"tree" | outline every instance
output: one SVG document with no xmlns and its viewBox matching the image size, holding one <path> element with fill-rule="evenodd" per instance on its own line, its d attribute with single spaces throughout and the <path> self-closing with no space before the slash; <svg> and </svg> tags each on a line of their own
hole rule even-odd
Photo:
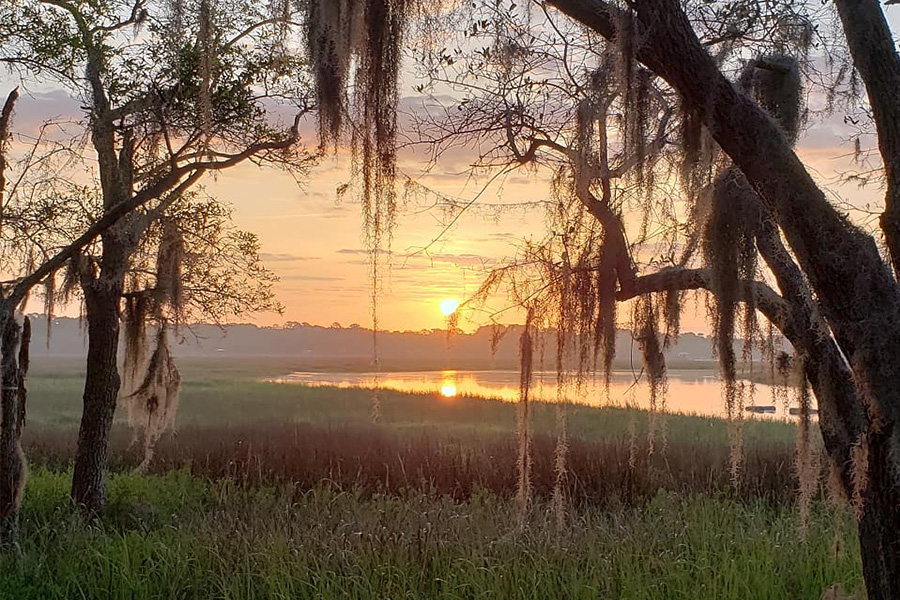
<svg viewBox="0 0 900 600">
<path fill-rule="evenodd" d="M 900 430 L 895 428 L 900 398 L 891 382 L 900 367 L 891 350 L 900 338 L 898 315 L 900 295 L 895 279 L 880 257 L 874 240 L 852 225 L 831 206 L 806 171 L 780 129 L 760 107 L 730 84 L 700 43 L 680 4 L 666 0 L 644 1 L 624 12 L 602 2 L 558 1 L 556 7 L 605 37 L 614 37 L 620 20 L 631 18 L 644 42 L 634 50 L 636 58 L 678 91 L 685 105 L 699 116 L 721 148 L 739 167 L 773 216 L 815 294 L 817 306 L 833 335 L 825 349 L 814 346 L 797 336 L 795 346 L 809 354 L 806 373 L 815 387 L 820 409 L 820 422 L 827 451 L 848 491 L 861 499 L 860 538 L 866 583 L 870 598 L 898 598 L 900 577 L 900 483 L 896 461 Z M 779 283 L 784 300 L 790 302 L 786 315 L 803 314 L 803 303 L 786 280 Z M 795 327 L 805 336 L 817 331 L 804 322 L 787 321 L 781 326 L 786 335 Z M 651 291 L 650 279 L 637 284 L 640 291 Z M 852 39 L 854 32 L 844 28 L 845 35 Z M 868 6 L 880 14 L 880 6 Z"/>
<path fill-rule="evenodd" d="M 900 395 L 894 383 L 900 374 L 896 346 L 900 339 L 900 289 L 890 267 L 882 260 L 875 240 L 837 211 L 828 201 L 793 150 L 790 131 L 748 93 L 725 76 L 718 52 L 743 39 L 751 44 L 780 29 L 764 26 L 769 9 L 803 7 L 803 3 L 683 3 L 677 0 L 638 0 L 621 5 L 601 0 L 550 0 L 549 4 L 607 43 L 617 59 L 624 106 L 623 126 L 625 141 L 637 142 L 636 185 L 647 188 L 641 165 L 648 156 L 639 148 L 647 138 L 644 104 L 657 84 L 677 95 L 679 114 L 689 133 L 681 142 L 697 142 L 704 129 L 736 168 L 723 174 L 718 184 L 741 192 L 736 200 L 716 203 L 712 230 L 734 230 L 734 215 L 753 215 L 751 229 L 738 229 L 743 248 L 762 258 L 779 291 L 762 282 L 740 251 L 705 270 L 681 265 L 639 274 L 626 261 L 611 269 L 617 258 L 627 258 L 613 220 L 607 221 L 592 250 L 573 243 L 572 251 L 584 252 L 590 267 L 606 277 L 582 280 L 597 306 L 637 298 L 636 321 L 651 371 L 662 373 L 656 350 L 661 342 L 655 324 L 662 312 L 653 294 L 675 294 L 690 289 L 707 288 L 716 298 L 716 316 L 733 322 L 733 302 L 740 301 L 765 315 L 791 342 L 803 360 L 803 370 L 820 406 L 820 426 L 827 454 L 846 494 L 854 499 L 858 512 L 864 574 L 870 599 L 900 599 Z M 896 257 L 894 191 L 896 118 L 896 50 L 878 2 L 836 0 L 844 35 L 856 68 L 865 82 L 888 178 L 888 194 L 882 226 L 887 245 Z M 591 186 L 582 187 L 582 204 L 598 207 L 598 221 L 609 208 L 605 194 L 609 172 L 599 168 L 600 196 L 591 196 Z M 790 68 L 755 52 L 763 60 L 750 71 L 788 75 Z M 728 374 L 730 325 L 718 323 L 723 370 Z M 802 22 L 789 38 L 810 38 L 814 30 Z M 598 312 L 589 311 L 570 328 L 584 327 Z M 688 145 L 686 159 L 696 158 L 697 145 Z M 508 130 L 522 126 L 516 121 L 498 126 Z M 697 34 L 719 32 L 701 40 Z M 526 158 L 531 147 L 517 150 Z"/>
<path fill-rule="evenodd" d="M 608 383 L 614 354 L 617 319 L 616 282 L 626 289 L 642 270 L 693 264 L 702 245 L 708 266 L 703 272 L 707 285 L 718 290 L 710 314 L 716 330 L 716 344 L 726 385 L 726 412 L 733 421 L 733 476 L 739 481 L 741 418 L 745 393 L 738 379 L 734 340 L 738 320 L 745 340 L 745 357 L 757 350 L 774 359 L 775 337 L 762 334 L 752 309 L 738 315 L 739 278 L 757 277 L 755 229 L 743 233 L 743 224 L 757 222 L 755 196 L 746 197 L 743 210 L 719 211 L 715 206 L 723 198 L 741 198 L 740 178 L 728 168 L 713 182 L 721 161 L 694 120 L 678 111 L 678 97 L 644 72 L 621 65 L 614 52 L 546 11 L 529 26 L 520 26 L 515 17 L 501 10 L 474 17 L 484 25 L 480 35 L 491 46 L 475 44 L 472 53 L 456 53 L 451 61 L 433 60 L 432 78 L 462 96 L 455 106 L 445 106 L 418 119 L 419 135 L 437 157 L 445 148 L 457 145 L 483 149 L 474 169 L 494 169 L 501 173 L 520 168 L 549 170 L 553 183 L 553 198 L 545 203 L 548 232 L 543 240 L 526 244 L 514 262 L 493 271 L 474 300 L 479 301 L 503 285 L 511 292 L 511 300 L 531 312 L 533 328 L 552 331 L 556 338 L 555 359 L 560 386 L 569 378 L 581 379 L 600 362 Z M 651 408 L 665 405 L 665 369 L 660 350 L 677 337 L 684 292 L 675 290 L 633 302 L 632 320 L 636 344 L 644 353 L 644 369 L 651 384 Z M 796 138 L 802 112 L 799 73 L 794 61 L 781 55 L 750 62 L 740 79 L 781 119 L 783 128 Z M 564 410 L 560 409 L 557 457 L 558 499 L 564 497 L 566 431 Z M 664 421 L 651 414 L 649 450 L 665 444 Z M 679 164 L 686 199 L 673 192 L 672 166 Z M 811 455 L 807 443 L 797 448 L 804 464 Z M 772 15 L 772 19 L 785 21 L 789 15 Z M 479 35 L 474 26 L 467 37 Z"/>
<path fill-rule="evenodd" d="M 97 178 L 102 197 L 104 227 L 94 231 L 101 239 L 100 260 L 92 261 L 73 251 L 64 261 L 74 257 L 86 305 L 89 341 L 83 412 L 73 479 L 72 499 L 90 513 L 104 506 L 108 437 L 120 384 L 117 362 L 120 307 L 129 260 L 149 225 L 206 173 L 220 171 L 247 161 L 289 170 L 300 175 L 312 160 L 300 145 L 299 124 L 309 107 L 302 60 L 285 46 L 286 34 L 294 26 L 289 11 L 273 12 L 267 3 L 247 1 L 223 5 L 205 0 L 197 2 L 153 2 L 141 0 L 87 3 L 64 0 L 26 0 L 5 5 L 0 14 L 5 37 L 0 59 L 25 79 L 49 80 L 86 100 L 84 130 L 90 140 L 90 155 L 97 160 Z M 272 109 L 281 104 L 296 114 L 289 129 L 278 123 Z"/>
<path fill-rule="evenodd" d="M 27 476 L 27 469 L 21 445 L 21 429 L 23 425 L 25 398 L 24 377 L 27 371 L 27 357 L 30 327 L 26 319 L 24 327 L 20 327 L 13 317 L 13 308 L 7 303 L 9 295 L 2 289 L 0 312 L 0 380 L 2 384 L 0 395 L 0 543 L 7 543 L 16 533 L 18 512 Z M 13 90 L 7 98 L 0 113 L 0 207 L 6 204 L 6 179 L 8 156 L 7 150 L 13 109 L 18 96 L 17 90 Z M 23 352 L 16 355 L 21 346 Z"/>
<path fill-rule="evenodd" d="M 216 200 L 194 193 L 172 204 L 163 216 L 149 227 L 131 258 L 124 295 L 123 328 L 124 348 L 122 397 L 136 441 L 142 444 L 143 458 L 137 470 L 145 470 L 152 460 L 157 440 L 174 423 L 182 378 L 170 350 L 170 336 L 184 336 L 194 322 L 225 324 L 230 317 L 261 311 L 282 311 L 281 305 L 276 301 L 272 287 L 277 278 L 260 263 L 259 242 L 254 234 L 237 229 L 231 222 L 231 210 Z"/>
<path fill-rule="evenodd" d="M 843 0 L 834 3 L 842 23 L 853 62 L 865 85 L 875 127 L 883 166 L 886 191 L 884 206 L 880 224 L 890 255 L 895 274 L 900 274 L 900 105 L 895 92 L 900 83 L 900 58 L 884 14 L 876 0 Z"/>
<path fill-rule="evenodd" d="M 124 202 L 109 211 L 79 234 L 73 233 L 67 220 L 61 226 L 53 219 L 79 207 L 65 202 L 57 203 L 38 194 L 38 200 L 22 202 L 23 188 L 29 188 L 26 198 L 46 186 L 53 186 L 58 180 L 52 176 L 39 175 L 37 187 L 27 185 L 28 176 L 60 159 L 66 161 L 69 154 L 65 148 L 57 147 L 44 154 L 36 152 L 43 137 L 39 135 L 34 147 L 19 160 L 16 171 L 11 171 L 11 125 L 14 106 L 18 97 L 18 90 L 14 89 L 7 98 L 0 117 L 0 204 L 4 208 L 0 217 L 3 265 L 5 272 L 21 274 L 0 286 L 0 355 L 0 375 L 3 381 L 2 414 L 0 421 L 0 466 L 3 474 L 0 480 L 0 543 L 7 544 L 14 541 L 17 530 L 17 518 L 27 476 L 27 469 L 21 442 L 25 419 L 27 393 L 25 383 L 29 362 L 30 324 L 27 317 L 19 324 L 16 314 L 24 305 L 33 289 L 40 284 L 53 281 L 55 274 L 103 231 L 136 206 L 133 201 Z M 61 236 L 70 236 L 62 247 L 56 247 L 51 242 Z"/>
</svg>

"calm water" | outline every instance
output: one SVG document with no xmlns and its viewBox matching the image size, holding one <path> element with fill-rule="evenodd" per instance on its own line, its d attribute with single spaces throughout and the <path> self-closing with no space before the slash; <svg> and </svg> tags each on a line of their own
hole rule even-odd
<svg viewBox="0 0 900 600">
<path fill-rule="evenodd" d="M 458 396 L 476 396 L 511 401 L 518 400 L 519 375 L 517 371 L 509 370 L 460 371 L 447 370 L 443 371 L 385 372 L 379 374 L 368 372 L 297 372 L 271 380 L 278 383 L 351 388 L 379 388 L 404 392 L 439 393 L 449 401 Z M 547 401 L 565 400 L 599 406 L 631 406 L 650 408 L 649 386 L 643 379 L 635 383 L 632 372 L 613 372 L 608 401 L 603 391 L 601 378 L 590 379 L 580 388 L 570 385 L 563 386 L 562 393 L 557 385 L 555 372 L 540 372 L 535 374 L 532 390 L 533 397 Z M 686 370 L 670 370 L 668 374 L 668 391 L 665 395 L 667 411 L 720 416 L 725 415 L 721 380 L 710 371 Z M 775 412 L 752 417 L 785 418 L 786 412 L 782 402 L 774 399 L 772 386 L 757 383 L 752 403 L 759 406 L 775 406 Z"/>
</svg>

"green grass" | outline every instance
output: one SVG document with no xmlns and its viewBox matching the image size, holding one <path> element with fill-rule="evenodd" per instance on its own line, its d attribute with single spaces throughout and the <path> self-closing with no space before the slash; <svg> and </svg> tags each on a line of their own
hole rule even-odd
<svg viewBox="0 0 900 600">
<path fill-rule="evenodd" d="M 86 524 L 69 504 L 70 454 L 81 409 L 82 361 L 39 361 L 31 374 L 26 447 L 33 457 L 54 456 L 55 471 L 34 463 L 22 511 L 18 548 L 0 555 L 0 599 L 259 599 L 278 598 L 357 599 L 508 598 L 817 600 L 835 582 L 850 590 L 861 590 L 860 563 L 852 520 L 845 512 L 815 505 L 805 542 L 799 538 L 798 512 L 790 494 L 760 494 L 752 485 L 735 495 L 727 487 L 727 424 L 719 418 L 667 415 L 669 454 L 642 458 L 644 482 L 627 471 L 628 427 L 646 428 L 646 412 L 569 405 L 572 479 L 581 493 L 560 529 L 550 508 L 555 405 L 534 404 L 536 488 L 543 489 L 523 528 L 514 499 L 515 405 L 495 401 L 382 392 L 380 424 L 370 423 L 371 392 L 260 383 L 260 379 L 292 370 L 288 363 L 226 363 L 198 359 L 181 363 L 185 381 L 178 420 L 181 435 L 165 440 L 160 449 L 161 474 L 127 475 L 128 461 L 114 455 L 108 508 L 97 520 Z M 762 455 L 747 478 L 766 483 L 757 489 L 788 488 L 795 428 L 789 423 L 753 420 L 745 426 L 747 448 L 778 449 Z M 603 500 L 637 486 L 647 491 L 628 503 Z M 232 478 L 229 464 L 258 472 L 258 477 Z M 411 477 L 412 484 L 389 482 L 382 472 Z M 454 482 L 470 476 L 466 493 L 458 495 Z M 116 453 L 125 447 L 120 414 Z M 334 479 L 335 467 L 346 479 Z"/>
<path fill-rule="evenodd" d="M 177 426 L 218 426 L 239 423 L 306 423 L 325 426 L 370 426 L 372 392 L 368 390 L 321 388 L 260 382 L 260 380 L 290 372 L 294 366 L 292 361 L 251 359 L 244 362 L 214 359 L 190 359 L 179 362 L 184 381 L 177 420 Z M 515 430 L 515 404 L 465 397 L 446 399 L 437 394 L 409 394 L 383 390 L 379 392 L 381 399 L 381 425 L 392 430 L 420 432 L 424 429 L 437 429 L 446 434 L 512 434 Z M 84 364 L 80 359 L 37 360 L 29 378 L 29 427 L 76 428 L 80 419 Z M 614 408 L 599 409 L 583 405 L 568 405 L 569 433 L 574 438 L 587 440 L 612 439 L 626 435 L 630 422 L 637 413 L 645 417 L 645 412 Z M 721 418 L 670 414 L 665 419 L 671 439 L 702 440 L 712 443 L 728 443 L 726 423 Z M 748 444 L 792 442 L 795 435 L 795 425 L 786 422 L 754 419 L 746 422 L 744 436 Z M 556 424 L 556 406 L 551 404 L 535 403 L 533 412 L 535 433 L 553 435 Z M 117 422 L 124 423 L 124 412 L 118 411 Z"/>
<path fill-rule="evenodd" d="M 537 504 L 525 528 L 518 526 L 514 501 L 483 493 L 464 503 L 436 495 L 368 496 L 319 488 L 301 495 L 288 488 L 239 488 L 226 481 L 209 482 L 179 471 L 162 476 L 115 475 L 110 482 L 110 506 L 102 521 L 85 527 L 67 503 L 67 475 L 38 470 L 31 479 L 23 511 L 19 554 L 0 557 L 0 598 L 74 599 L 273 598 L 345 599 L 432 598 L 739 599 L 743 600 L 816 599 L 834 582 L 852 590 L 860 587 L 859 561 L 849 522 L 817 506 L 805 543 L 798 539 L 797 510 L 760 503 L 740 503 L 700 496 L 681 498 L 664 494 L 638 508 L 608 512 L 584 507 L 573 513 L 561 531 L 544 504 Z M 833 549 L 836 536 L 844 536 L 839 551 Z"/>
</svg>

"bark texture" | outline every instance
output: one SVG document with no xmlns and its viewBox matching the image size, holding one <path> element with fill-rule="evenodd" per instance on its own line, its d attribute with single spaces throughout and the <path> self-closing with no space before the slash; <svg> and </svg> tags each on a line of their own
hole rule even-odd
<svg viewBox="0 0 900 600">
<path fill-rule="evenodd" d="M 109 437 L 121 382 L 118 365 L 118 354 L 120 323 L 120 306 L 129 259 L 141 230 L 137 219 L 133 217 L 124 219 L 101 235 L 102 250 L 99 274 L 86 267 L 81 274 L 88 327 L 88 349 L 82 413 L 73 477 L 72 500 L 89 515 L 105 507 L 106 495 L 105 482 L 108 458 Z M 101 181 L 103 185 L 105 209 L 109 211 L 131 196 L 131 150 L 129 141 L 125 140 L 117 158 L 110 131 L 109 136 L 108 159 L 100 161 Z M 105 136 L 95 130 L 95 146 L 101 152 L 104 148 Z"/>
<path fill-rule="evenodd" d="M 88 350 L 82 414 L 73 475 L 72 496 L 73 502 L 88 514 L 94 514 L 105 506 L 109 437 L 121 382 L 118 366 L 119 324 L 120 305 L 129 258 L 139 236 L 136 216 L 132 215 L 101 233 L 102 251 L 99 272 L 88 266 L 80 273 L 88 324 Z M 97 154 L 104 212 L 110 212 L 133 196 L 133 141 L 129 134 L 117 136 L 102 81 L 103 60 L 99 48 L 88 46 L 88 64 L 86 74 L 92 90 L 91 141 Z"/>
<path fill-rule="evenodd" d="M 18 512 L 27 475 L 26 464 L 20 441 L 21 432 L 19 402 L 23 384 L 18 363 L 18 355 L 22 329 L 10 311 L 0 316 L 0 327 L 2 327 L 2 359 L 0 365 L 2 372 L 2 395 L 0 395 L 0 543 L 6 544 L 15 540 Z"/>
<path fill-rule="evenodd" d="M 83 411 L 79 432 L 72 486 L 72 497 L 74 502 L 88 513 L 95 513 L 106 505 L 106 477 L 109 437 L 120 385 L 117 357 L 119 334 L 119 301 L 122 290 L 121 285 L 104 286 L 99 280 L 85 289 L 89 340 L 83 402 Z"/>
<path fill-rule="evenodd" d="M 18 512 L 27 475 L 25 457 L 19 441 L 24 423 L 24 405 L 25 399 L 24 372 L 20 372 L 17 353 L 22 335 L 20 327 L 13 316 L 15 303 L 6 296 L 0 299 L 0 544 L 5 544 L 15 540 Z M 0 207 L 5 204 L 7 149 L 13 110 L 18 97 L 18 89 L 14 89 L 8 96 L 0 112 Z M 27 319 L 23 354 L 26 358 L 24 370 L 27 371 L 27 344 L 30 339 L 30 327 Z"/>
<path fill-rule="evenodd" d="M 772 292 L 787 309 L 779 317 L 786 335 L 812 357 L 806 371 L 823 411 L 820 421 L 831 458 L 838 463 L 846 487 L 854 488 L 860 500 L 860 538 L 867 591 L 871 600 L 899 600 L 900 596 L 900 430 L 900 389 L 895 385 L 900 375 L 900 293 L 891 270 L 881 259 L 874 240 L 853 226 L 831 206 L 813 181 L 775 121 L 725 78 L 696 36 L 678 0 L 642 0 L 632 4 L 637 21 L 635 57 L 678 91 L 687 107 L 701 117 L 718 144 L 730 156 L 760 198 L 764 226 L 757 246 L 775 274 L 785 299 Z M 900 89 L 885 73 L 896 51 L 878 40 L 880 8 L 873 0 L 837 0 L 846 26 L 869 39 L 850 43 L 872 60 L 859 71 L 870 70 L 881 91 Z M 609 39 L 614 39 L 624 11 L 601 0 L 551 0 L 562 11 Z M 896 156 L 898 147 L 892 141 L 900 121 L 882 111 L 879 139 L 883 155 Z M 673 281 L 676 273 L 662 273 L 670 281 L 638 279 L 632 292 L 662 284 L 706 287 L 699 273 L 681 273 L 685 281 Z M 886 237 L 890 238 L 891 212 L 897 205 L 894 197 L 884 220 Z M 897 170 L 885 160 L 890 186 L 896 185 Z M 793 257 L 780 245 L 779 227 L 793 252 Z M 816 299 L 804 289 L 807 279 Z"/>
<path fill-rule="evenodd" d="M 834 0 L 854 64 L 865 86 L 875 123 L 879 149 L 883 162 L 886 181 L 885 208 L 879 220 L 890 254 L 895 273 L 900 275 L 900 91 L 900 61 L 890 28 L 878 0 Z"/>
</svg>

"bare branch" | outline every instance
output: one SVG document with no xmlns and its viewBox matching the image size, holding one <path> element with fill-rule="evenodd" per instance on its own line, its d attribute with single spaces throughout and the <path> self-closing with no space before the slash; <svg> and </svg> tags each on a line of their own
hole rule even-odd
<svg viewBox="0 0 900 600">
<path fill-rule="evenodd" d="M 10 126 L 12 113 L 15 103 L 18 98 L 18 86 L 9 93 L 0 113 L 0 223 L 2 223 L 3 212 L 5 204 L 5 198 L 4 196 L 6 184 L 5 174 L 7 161 L 6 157 L 7 141 L 10 135 Z"/>
<path fill-rule="evenodd" d="M 137 0 L 133 6 L 129 17 L 124 20 L 108 26 L 97 26 L 91 29 L 91 33 L 104 32 L 113 32 L 141 22 L 146 16 L 146 11 L 144 7 L 144 0 Z"/>
</svg>

